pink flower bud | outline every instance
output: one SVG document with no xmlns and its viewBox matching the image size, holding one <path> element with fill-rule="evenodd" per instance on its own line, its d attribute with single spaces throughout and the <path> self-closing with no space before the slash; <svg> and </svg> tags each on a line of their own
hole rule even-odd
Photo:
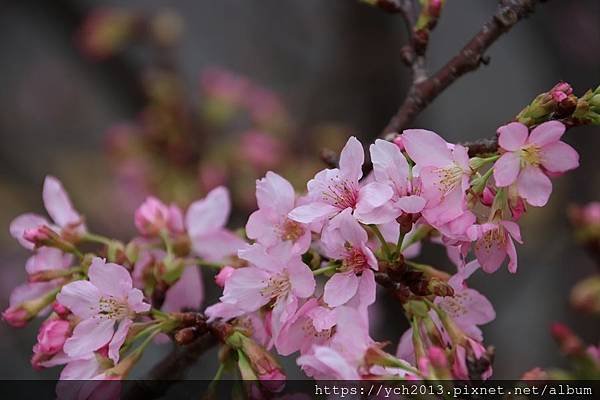
<svg viewBox="0 0 600 400">
<path fill-rule="evenodd" d="M 149 196 L 144 202 L 135 212 L 134 222 L 139 232 L 144 235 L 151 236 L 158 235 L 162 229 L 167 227 L 170 212 L 168 207 L 155 197 Z"/>
<path fill-rule="evenodd" d="M 39 346 L 38 351 L 50 355 L 55 354 L 61 350 L 70 332 L 70 324 L 67 320 L 55 319 L 44 322 L 41 326 L 37 336 L 37 343 Z"/>
<path fill-rule="evenodd" d="M 224 287 L 227 280 L 228 280 L 235 270 L 233 267 L 229 266 L 224 266 L 215 277 L 215 281 L 218 286 L 222 288 Z"/>
<path fill-rule="evenodd" d="M 553 97 L 555 93 L 561 93 L 565 95 L 565 97 L 572 94 L 573 90 L 570 84 L 566 82 L 560 82 L 554 86 L 550 91 Z"/>
<path fill-rule="evenodd" d="M 493 199 L 494 201 L 495 195 L 494 190 L 489 187 L 485 187 L 482 193 L 481 200 L 482 204 L 489 207 L 493 204 Z"/>
<path fill-rule="evenodd" d="M 57 302 L 54 302 L 52 306 L 54 312 L 57 314 L 61 317 L 66 317 L 70 312 L 66 307 L 61 304 Z"/>
<path fill-rule="evenodd" d="M 54 242 L 59 241 L 59 235 L 55 232 L 49 227 L 45 225 L 42 225 L 35 228 L 25 230 L 23 235 L 24 239 L 32 243 L 37 247 L 46 246 L 52 246 Z"/>
<path fill-rule="evenodd" d="M 29 319 L 29 313 L 20 305 L 16 306 L 10 307 L 2 313 L 2 318 L 10 325 L 17 328 L 24 327 Z"/>
<path fill-rule="evenodd" d="M 396 136 L 392 141 L 400 150 L 404 150 L 404 146 L 402 138 L 402 136 Z"/>
<path fill-rule="evenodd" d="M 429 359 L 434 367 L 439 368 L 446 368 L 448 364 L 446 356 L 443 350 L 436 346 L 434 346 L 428 349 L 428 355 Z"/>
</svg>

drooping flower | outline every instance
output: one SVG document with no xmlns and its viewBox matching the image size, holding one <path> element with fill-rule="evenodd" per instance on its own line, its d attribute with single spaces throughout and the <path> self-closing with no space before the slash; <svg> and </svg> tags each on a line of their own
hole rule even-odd
<svg viewBox="0 0 600 400">
<path fill-rule="evenodd" d="M 522 244 L 519 225 L 514 222 L 505 220 L 495 220 L 479 225 L 474 225 L 468 229 L 468 234 L 471 239 L 475 241 L 474 250 L 475 255 L 481 266 L 484 271 L 489 273 L 493 273 L 500 267 L 508 255 L 509 261 L 508 268 L 511 273 L 517 272 L 517 255 L 513 239 Z"/>
<path fill-rule="evenodd" d="M 469 165 L 469 160 L 467 149 L 460 145 L 450 145 L 434 132 L 420 129 L 408 129 L 402 135 L 402 142 L 409 156 L 416 164 L 412 172 L 419 177 L 422 185 L 420 195 L 428 201 L 422 214 L 428 222 L 434 224 L 444 224 L 460 216 L 465 211 L 465 193 L 469 186 L 469 181 L 472 171 Z"/>
<path fill-rule="evenodd" d="M 375 208 L 382 206 L 392 197 L 393 191 L 388 185 L 377 182 L 372 182 L 363 186 L 358 182 L 362 175 L 362 166 L 364 159 L 363 147 L 355 137 L 350 137 L 340 155 L 339 168 L 321 170 L 307 184 L 309 200 L 308 204 L 297 207 L 289 213 L 289 217 L 297 222 L 310 223 L 326 220 L 347 209 L 358 219 L 366 223 L 371 223 L 363 218 Z"/>
<path fill-rule="evenodd" d="M 56 298 L 58 302 L 69 309 L 73 314 L 81 319 L 74 329 L 73 334 L 65 343 L 64 348 L 65 353 L 74 359 L 90 357 L 97 350 L 108 344 L 108 356 L 116 363 L 119 358 L 119 350 L 125 339 L 128 329 L 137 313 L 147 312 L 151 306 L 143 301 L 143 294 L 139 289 L 133 288 L 131 276 L 125 268 L 117 264 L 107 263 L 102 259 L 95 257 L 88 271 L 89 281 L 85 280 L 75 281 L 64 286 Z"/>
<path fill-rule="evenodd" d="M 367 233 L 351 215 L 349 210 L 345 210 L 333 219 L 322 235 L 322 241 L 325 254 L 332 259 L 341 260 L 342 264 L 338 271 L 326 282 L 324 290 L 324 300 L 330 307 L 336 307 L 344 304 L 356 294 L 361 282 L 365 280 L 374 282 L 374 275 L 373 271 L 378 269 L 377 259 L 367 245 L 368 237 Z"/>
<path fill-rule="evenodd" d="M 28 249 L 34 249 L 34 244 L 25 237 L 26 232 L 32 230 L 45 226 L 49 227 L 53 230 L 58 231 L 64 237 L 68 239 L 78 238 L 86 232 L 86 229 L 83 218 L 74 208 L 69 197 L 60 181 L 51 175 L 45 178 L 43 189 L 43 199 L 46 210 L 55 224 L 51 224 L 46 218 L 37 214 L 31 213 L 22 214 L 13 220 L 10 225 L 10 234 L 24 247 Z"/>
<path fill-rule="evenodd" d="M 515 184 L 519 195 L 532 206 L 545 206 L 552 190 L 552 184 L 548 176 L 550 174 L 559 174 L 575 168 L 579 165 L 579 156 L 573 148 L 560 140 L 567 127 L 559 121 L 549 121 L 541 124 L 535 128 L 529 133 L 527 126 L 518 122 L 513 122 L 498 129 L 498 142 L 504 153 L 494 164 L 494 178 L 497 186 L 504 187 Z"/>
<path fill-rule="evenodd" d="M 385 140 L 378 139 L 370 147 L 371 159 L 373 163 L 373 172 L 376 181 L 390 186 L 393 191 L 393 195 L 390 201 L 381 206 L 376 208 L 365 217 L 371 223 L 381 224 L 391 222 L 404 213 L 411 214 L 421 212 L 426 204 L 426 200 L 421 196 L 413 194 L 413 189 L 410 177 L 410 168 L 406 159 L 402 154 L 398 146 Z"/>
<path fill-rule="evenodd" d="M 225 187 L 218 187 L 209 192 L 206 197 L 191 204 L 186 213 L 185 218 L 185 227 L 192 243 L 193 250 L 200 256 L 204 258 L 208 261 L 215 262 L 222 261 L 225 257 L 235 255 L 239 249 L 243 247 L 245 243 L 242 239 L 225 228 L 225 225 L 229 216 L 231 208 L 229 193 Z"/>
<path fill-rule="evenodd" d="M 259 209 L 251 214 L 246 225 L 246 232 L 249 238 L 254 240 L 268 248 L 272 247 L 284 241 L 289 241 L 293 243 L 292 251 L 301 255 L 309 249 L 311 238 L 311 233 L 308 225 L 289 219 L 288 215 L 296 205 L 295 191 L 289 182 L 275 173 L 269 171 L 264 178 L 256 181 L 256 196 Z"/>
<path fill-rule="evenodd" d="M 300 255 L 296 255 L 291 252 L 291 245 L 278 247 L 276 252 L 268 252 L 261 244 L 255 244 L 239 251 L 239 257 L 252 264 L 248 267 L 236 269 L 226 282 L 221 302 L 234 305 L 247 312 L 255 311 L 271 302 L 273 307 L 272 324 L 275 337 L 282 325 L 297 311 L 299 298 L 306 298 L 312 295 L 315 289 L 315 280 L 312 272 L 308 266 L 302 262 Z"/>
</svg>

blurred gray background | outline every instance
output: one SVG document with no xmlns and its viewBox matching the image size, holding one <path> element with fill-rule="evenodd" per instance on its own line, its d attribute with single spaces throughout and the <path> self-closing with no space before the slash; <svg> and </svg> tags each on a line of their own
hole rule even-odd
<svg viewBox="0 0 600 400">
<path fill-rule="evenodd" d="M 28 209 L 42 212 L 41 183 L 48 172 L 61 177 L 93 230 L 126 238 L 133 230 L 133 221 L 111 218 L 112 209 L 106 206 L 110 193 L 95 189 L 112 178 L 102 151 L 103 133 L 116 121 L 133 116 L 141 102 L 135 83 L 138 58 L 134 55 L 95 64 L 83 58 L 73 43 L 73 34 L 88 11 L 97 6 L 114 5 L 152 10 L 167 7 L 181 14 L 185 23 L 184 38 L 176 56 L 191 88 L 197 87 L 199 70 L 210 65 L 219 65 L 240 72 L 280 93 L 299 124 L 334 121 L 353 127 L 351 132 L 369 141 L 377 135 L 401 102 L 410 75 L 400 60 L 400 49 L 406 38 L 401 19 L 350 0 L 231 0 L 29 1 L 0 1 L 0 228 L 0 307 L 5 308 L 10 290 L 25 278 L 24 268 L 27 252 L 7 235 L 11 219 Z M 577 127 L 564 138 L 581 153 L 581 168 L 555 181 L 555 191 L 547 208 L 529 210 L 522 227 L 525 245 L 519 247 L 519 271 L 514 277 L 503 270 L 490 277 L 479 272 L 471 284 L 490 298 L 497 311 L 497 320 L 484 327 L 486 343 L 496 346 L 495 378 L 516 378 L 531 367 L 561 366 L 564 362 L 547 330 L 551 321 L 564 321 L 589 341 L 598 343 L 598 321 L 574 313 L 568 306 L 568 293 L 575 282 L 595 270 L 591 259 L 574 244 L 566 216 L 566 205 L 600 199 L 600 174 L 598 169 L 599 129 Z M 592 0 L 565 1 L 553 0 L 539 6 L 535 14 L 497 42 L 489 52 L 491 63 L 457 81 L 428 108 L 413 125 L 434 130 L 450 141 L 463 141 L 488 136 L 540 93 L 562 80 L 571 83 L 578 95 L 600 82 L 600 2 Z M 429 68 L 434 71 L 453 55 L 481 26 L 495 10 L 495 0 L 448 0 L 440 23 L 432 38 L 429 51 Z M 0 379 L 52 378 L 59 370 L 34 372 L 29 361 L 38 323 L 17 331 L 0 322 Z M 380 292 L 383 301 L 372 330 L 374 339 L 395 341 L 406 327 L 396 304 Z M 190 377 L 211 377 L 214 373 L 216 352 L 208 353 Z M 140 375 L 169 348 L 154 348 L 135 372 Z M 438 249 L 432 249 L 422 259 L 448 265 Z"/>
</svg>

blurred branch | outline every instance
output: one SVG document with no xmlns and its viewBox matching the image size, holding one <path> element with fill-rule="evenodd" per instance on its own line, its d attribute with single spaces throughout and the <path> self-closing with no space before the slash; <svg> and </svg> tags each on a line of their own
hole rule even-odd
<svg viewBox="0 0 600 400">
<path fill-rule="evenodd" d="M 487 64 L 489 60 L 483 53 L 502 35 L 507 32 L 519 21 L 534 11 L 537 0 L 501 0 L 496 12 L 492 17 L 470 41 L 464 46 L 462 50 L 434 75 L 428 78 L 422 71 L 424 58 L 415 57 L 407 60 L 413 64 L 413 82 L 403 103 L 381 134 L 388 140 L 392 140 L 415 119 L 417 115 L 441 93 L 456 80 L 468 72 L 476 70 L 482 63 Z"/>
</svg>

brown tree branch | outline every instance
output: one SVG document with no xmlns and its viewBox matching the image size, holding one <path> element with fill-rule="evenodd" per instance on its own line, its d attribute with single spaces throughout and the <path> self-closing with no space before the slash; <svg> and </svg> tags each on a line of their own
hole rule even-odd
<svg viewBox="0 0 600 400">
<path fill-rule="evenodd" d="M 381 135 L 390 141 L 401 131 L 409 126 L 419 113 L 423 110 L 442 92 L 455 81 L 466 73 L 476 70 L 483 63 L 487 63 L 484 53 L 500 36 L 508 31 L 519 21 L 534 11 L 537 0 L 501 0 L 497 10 L 493 16 L 471 40 L 464 46 L 462 50 L 433 76 L 424 78 L 420 63 L 413 67 L 413 83 L 402 105 L 386 126 Z"/>
</svg>

